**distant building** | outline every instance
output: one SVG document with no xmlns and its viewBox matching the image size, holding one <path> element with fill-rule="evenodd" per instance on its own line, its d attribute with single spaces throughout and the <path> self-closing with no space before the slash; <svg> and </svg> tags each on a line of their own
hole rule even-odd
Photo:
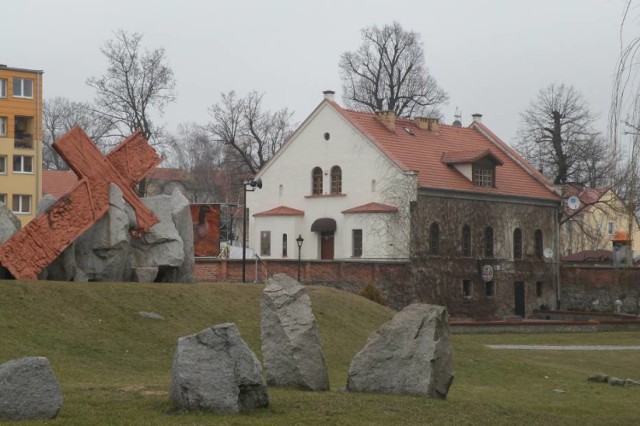
<svg viewBox="0 0 640 426">
<path fill-rule="evenodd" d="M 6 204 L 16 215 L 24 226 L 35 217 L 35 208 L 41 197 L 42 167 L 42 79 L 43 71 L 8 67 L 0 64 L 0 201 Z"/>
<path fill-rule="evenodd" d="M 608 188 L 586 188 L 576 185 L 563 185 L 563 191 L 564 207 L 561 231 L 561 243 L 562 255 L 566 256 L 583 251 L 606 250 L 612 250 L 612 237 L 619 231 L 623 231 L 630 235 L 632 240 L 632 248 L 635 254 L 640 253 L 640 227 L 636 217 L 614 191 Z"/>
<path fill-rule="evenodd" d="M 437 118 L 419 117 L 413 119 L 397 118 L 393 112 L 365 113 L 343 109 L 333 99 L 333 92 L 327 91 L 324 99 L 259 173 L 264 187 L 247 195 L 250 246 L 263 258 L 297 258 L 296 236 L 304 238 L 300 257 L 307 259 L 350 261 L 398 260 L 411 262 L 413 281 L 411 285 L 421 300 L 446 305 L 454 316 L 485 317 L 518 315 L 524 317 L 542 305 L 556 306 L 559 261 L 558 232 L 561 200 L 551 183 L 480 122 L 481 115 L 475 115 L 470 127 L 440 124 Z"/>
</svg>

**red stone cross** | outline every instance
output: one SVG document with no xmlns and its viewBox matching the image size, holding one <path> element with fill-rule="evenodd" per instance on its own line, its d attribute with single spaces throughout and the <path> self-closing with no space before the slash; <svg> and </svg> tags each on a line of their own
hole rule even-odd
<svg viewBox="0 0 640 426">
<path fill-rule="evenodd" d="M 106 156 L 102 155 L 95 145 L 80 128 L 76 126 L 52 145 L 80 179 L 78 183 L 44 212 L 29 223 L 0 247 L 0 263 L 10 271 L 16 279 L 37 279 L 39 273 L 61 254 L 63 250 L 107 213 L 109 206 L 109 184 L 114 183 L 122 190 L 124 199 L 131 205 L 135 212 L 137 221 L 136 234 L 147 230 L 159 221 L 137 196 L 134 186 L 160 163 L 161 159 L 139 131 L 134 133 Z"/>
</svg>

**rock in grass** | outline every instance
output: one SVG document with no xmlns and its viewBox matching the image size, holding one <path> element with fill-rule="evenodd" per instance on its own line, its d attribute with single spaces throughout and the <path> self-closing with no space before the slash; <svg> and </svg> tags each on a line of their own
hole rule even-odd
<svg viewBox="0 0 640 426">
<path fill-rule="evenodd" d="M 608 380 L 608 383 L 614 386 L 623 386 L 625 385 L 625 381 L 626 380 L 611 376 L 610 376 Z"/>
<path fill-rule="evenodd" d="M 255 355 L 241 338 L 236 325 L 232 323 L 225 323 L 204 330 L 197 334 L 179 338 L 173 362 L 170 392 L 171 399 L 179 406 L 188 410 L 204 410 L 222 413 L 232 413 L 240 411 L 248 411 L 268 406 L 269 402 L 266 383 L 262 375 L 262 369 Z"/>
<path fill-rule="evenodd" d="M 609 376 L 604 374 L 593 374 L 588 377 L 587 380 L 591 382 L 603 383 L 607 383 L 609 378 Z"/>
<path fill-rule="evenodd" d="M 261 307 L 261 331 L 263 359 L 269 385 L 282 386 L 294 386 L 305 390 L 320 391 L 330 390 L 327 367 L 322 348 L 320 334 L 312 311 L 310 299 L 304 287 L 292 278 L 284 274 L 277 274 L 268 280 L 262 296 Z"/>
<path fill-rule="evenodd" d="M 397 314 L 370 336 L 367 344 L 353 359 L 350 366 L 347 385 L 347 390 L 352 391 L 409 394 L 445 399 L 454 377 L 453 371 L 452 352 L 449 337 L 447 309 L 441 306 L 421 304 L 412 304 Z"/>
<path fill-rule="evenodd" d="M 624 383 L 624 386 L 627 387 L 635 387 L 640 386 L 640 382 L 627 378 Z"/>
<path fill-rule="evenodd" d="M 48 419 L 54 418 L 60 410 L 63 400 L 63 395 L 47 358 L 43 357 L 28 357 L 10 361 L 0 365 L 0 419 L 15 420 Z"/>
</svg>

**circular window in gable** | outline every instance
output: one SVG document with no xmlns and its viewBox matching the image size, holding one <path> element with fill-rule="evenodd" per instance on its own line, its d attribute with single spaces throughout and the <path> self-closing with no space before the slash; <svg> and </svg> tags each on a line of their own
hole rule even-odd
<svg viewBox="0 0 640 426">
<path fill-rule="evenodd" d="M 328 141 L 330 138 L 330 134 L 329 132 L 325 132 L 324 135 L 324 139 Z"/>
</svg>

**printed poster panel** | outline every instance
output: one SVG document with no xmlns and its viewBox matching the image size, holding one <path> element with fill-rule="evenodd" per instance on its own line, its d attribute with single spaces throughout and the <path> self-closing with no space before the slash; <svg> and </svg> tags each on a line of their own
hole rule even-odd
<svg viewBox="0 0 640 426">
<path fill-rule="evenodd" d="M 195 257 L 215 257 L 219 255 L 220 251 L 220 204 L 190 204 L 190 210 L 193 223 L 194 243 L 194 253 Z"/>
</svg>

